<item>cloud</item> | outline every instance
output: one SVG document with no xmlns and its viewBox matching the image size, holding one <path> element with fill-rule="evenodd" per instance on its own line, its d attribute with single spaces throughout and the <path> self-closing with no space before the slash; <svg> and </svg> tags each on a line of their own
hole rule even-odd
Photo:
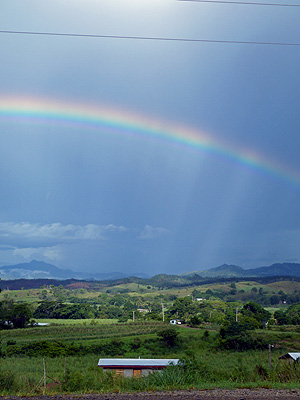
<svg viewBox="0 0 300 400">
<path fill-rule="evenodd" d="M 67 267 L 72 269 L 77 268 L 81 270 L 83 264 L 90 263 L 92 253 L 96 259 L 93 265 L 103 265 L 104 260 L 111 259 L 120 251 L 130 243 L 135 243 L 141 240 L 149 240 L 162 237 L 170 232 L 162 227 L 155 227 L 148 225 L 141 229 L 133 228 L 128 228 L 122 225 L 116 225 L 112 224 L 102 225 L 91 224 L 83 225 L 67 224 L 57 223 L 45 224 L 25 222 L 0 222 L 0 264 L 3 259 L 2 265 L 19 263 L 30 261 L 34 259 L 52 263 L 63 268 Z"/>
<path fill-rule="evenodd" d="M 39 259 L 42 258 L 53 261 L 59 261 L 63 258 L 61 253 L 61 249 L 60 246 L 53 246 L 51 247 L 39 247 L 35 248 L 31 247 L 27 248 L 15 248 L 13 251 L 13 256 L 20 256 L 27 260 L 35 258 Z"/>
<path fill-rule="evenodd" d="M 140 239 L 146 240 L 155 238 L 160 237 L 170 232 L 168 229 L 160 227 L 153 227 L 149 225 L 146 225 L 138 237 Z"/>
<path fill-rule="evenodd" d="M 82 225 L 84 226 L 70 224 L 64 225 L 60 223 L 55 223 L 43 225 L 39 224 L 33 224 L 26 222 L 19 223 L 9 222 L 0 222 L 0 238 L 5 239 L 14 239 L 18 238 L 29 239 L 42 239 L 60 241 L 89 240 L 104 240 L 107 233 L 116 232 L 124 232 L 128 230 L 125 226 L 116 226 L 112 224 L 104 226 L 92 224 Z"/>
</svg>

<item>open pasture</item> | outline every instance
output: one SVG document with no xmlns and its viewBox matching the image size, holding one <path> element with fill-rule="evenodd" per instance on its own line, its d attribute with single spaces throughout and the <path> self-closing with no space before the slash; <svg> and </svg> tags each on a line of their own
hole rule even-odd
<svg viewBox="0 0 300 400">
<path fill-rule="evenodd" d="M 16 344 L 36 341 L 40 340 L 55 341 L 61 340 L 68 341 L 80 341 L 78 342 L 95 341 L 107 338 L 117 338 L 134 337 L 154 333 L 163 328 L 163 323 L 157 322 L 159 323 L 139 323 L 117 324 L 113 323 L 107 324 L 91 324 L 75 323 L 41 326 L 25 329 L 5 330 L 0 332 L 3 343 L 13 340 L 16 341 Z"/>
<path fill-rule="evenodd" d="M 93 319 L 56 319 L 52 318 L 54 319 L 36 319 L 35 321 L 38 323 L 48 323 L 51 325 L 81 325 L 85 326 L 103 324 L 108 325 L 115 324 L 119 323 L 117 319 L 103 319 L 105 318 L 99 319 L 101 318 Z"/>
<path fill-rule="evenodd" d="M 300 282 L 290 280 L 288 281 L 279 281 L 266 284 L 265 286 L 269 288 L 271 292 L 275 292 L 278 293 L 278 291 L 282 290 L 283 292 L 288 293 L 300 292 Z"/>
<path fill-rule="evenodd" d="M 261 350 L 252 350 L 241 352 L 221 349 L 218 345 L 218 330 L 193 329 L 182 326 L 175 327 L 179 339 L 175 346 L 164 344 L 157 334 L 170 326 L 166 323 L 158 322 L 113 323 L 107 324 L 89 322 L 85 324 L 74 320 L 69 323 L 23 329 L 1 330 L 2 350 L 6 351 L 14 347 L 32 345 L 43 350 L 42 343 L 46 342 L 54 346 L 51 354 L 29 356 L 23 353 L 16 355 L 8 352 L 8 357 L 0 359 L 0 374 L 1 388 L 0 395 L 55 393 L 94 393 L 144 390 L 201 388 L 274 387 L 299 387 L 300 371 L 299 366 L 279 360 L 279 356 L 290 350 L 298 350 L 296 343 L 300 343 L 300 332 L 274 328 L 255 331 L 255 335 L 265 337 L 274 347 L 271 354 L 272 369 L 270 363 L 268 347 Z M 132 380 L 117 378 L 110 374 L 105 374 L 96 366 L 100 357 L 128 357 L 139 358 L 177 358 L 188 360 L 186 365 L 178 370 L 168 369 L 159 375 L 155 374 L 148 379 Z M 45 389 L 43 377 L 43 359 L 45 360 L 46 376 L 46 384 L 52 384 L 56 378 L 60 384 Z M 60 351 L 68 347 L 76 351 L 72 356 Z M 85 353 L 86 349 L 94 349 L 94 352 Z"/>
<path fill-rule="evenodd" d="M 145 391 L 160 390 L 200 388 L 200 389 L 219 388 L 254 388 L 259 387 L 272 388 L 299 388 L 299 371 L 294 369 L 294 367 L 279 360 L 280 351 L 276 350 L 272 352 L 272 369 L 270 369 L 268 350 L 262 351 L 237 352 L 221 351 L 211 348 L 209 344 L 203 344 L 200 337 L 193 337 L 190 342 L 192 346 L 187 346 L 186 353 L 174 350 L 168 357 L 183 358 L 193 355 L 191 363 L 186 368 L 165 370 L 162 375 L 156 374 L 148 379 L 123 379 L 116 377 L 112 374 L 105 374 L 96 366 L 101 354 L 92 354 L 81 356 L 56 357 L 56 358 L 45 357 L 46 383 L 48 387 L 44 387 L 44 374 L 43 357 L 13 357 L 2 359 L 0 363 L 1 395 L 25 395 L 63 393 L 99 393 L 127 391 L 132 392 L 141 390 Z M 60 385 L 50 387 L 56 378 Z"/>
</svg>

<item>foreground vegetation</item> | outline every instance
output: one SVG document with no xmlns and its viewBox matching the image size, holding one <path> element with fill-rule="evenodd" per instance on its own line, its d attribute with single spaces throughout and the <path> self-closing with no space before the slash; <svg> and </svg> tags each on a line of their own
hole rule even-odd
<svg viewBox="0 0 300 400">
<path fill-rule="evenodd" d="M 103 373 L 101 369 L 97 367 L 97 357 L 92 355 L 80 357 L 76 356 L 64 358 L 46 358 L 46 370 L 48 387 L 44 388 L 43 377 L 43 359 L 34 357 L 29 364 L 27 358 L 12 358 L 2 361 L 0 369 L 1 395 L 53 393 L 81 393 L 130 391 L 143 390 L 143 391 L 200 388 L 235 388 L 244 387 L 253 388 L 257 387 L 274 388 L 299 388 L 299 369 L 295 369 L 293 365 L 283 363 L 278 361 L 274 362 L 271 371 L 268 365 L 268 359 L 267 352 L 253 352 L 247 353 L 247 359 L 244 353 L 236 353 L 216 352 L 209 355 L 203 350 L 196 360 L 183 360 L 180 366 L 169 367 L 160 373 L 155 373 L 147 378 L 122 378 L 110 373 Z M 60 384 L 50 386 L 56 379 Z"/>
<path fill-rule="evenodd" d="M 198 287 L 180 287 L 163 289 L 148 285 L 144 286 L 130 282 L 125 289 L 124 284 L 91 288 L 85 282 L 83 287 L 79 287 L 47 286 L 37 289 L 26 289 L 14 291 L 4 290 L 0 295 L 0 395 L 25 395 L 45 393 L 75 393 L 181 389 L 190 388 L 235 388 L 240 387 L 293 388 L 299 387 L 300 369 L 298 364 L 280 360 L 279 357 L 289 351 L 300 351 L 300 303 L 294 303 L 300 291 L 299 282 L 287 281 L 268 282 L 264 285 L 249 281 L 227 283 L 218 281 L 214 285 Z M 145 378 L 123 378 L 112 373 L 105 373 L 96 366 L 100 357 L 149 358 L 180 358 L 180 365 L 168 367 L 160 373 L 154 373 Z M 274 290 L 277 297 L 273 299 L 275 307 L 265 308 L 266 298 L 274 297 Z M 171 327 L 168 321 L 173 318 L 180 320 L 183 324 Z M 39 323 L 50 324 L 39 327 Z"/>
<path fill-rule="evenodd" d="M 253 387 L 278 388 L 299 388 L 300 369 L 297 363 L 289 363 L 278 358 L 296 343 L 300 343 L 300 332 L 291 331 L 286 327 L 267 329 L 258 329 L 251 331 L 254 338 L 263 337 L 265 345 L 255 350 L 241 351 L 225 349 L 218 329 L 193 329 L 185 327 L 170 328 L 167 324 L 160 323 L 92 324 L 88 325 L 74 320 L 73 324 L 37 327 L 25 329 L 7 330 L 1 332 L 3 356 L 0 360 L 0 395 L 25 395 L 45 393 L 82 393 L 151 390 L 163 390 L 193 388 L 208 388 L 219 387 L 224 388 Z M 146 378 L 122 378 L 110 373 L 105 373 L 96 366 L 100 357 L 181 358 L 181 365 L 169 367 L 161 373 L 156 373 Z M 274 344 L 270 366 L 268 342 Z M 45 361 L 46 387 L 44 385 L 44 365 Z"/>
</svg>

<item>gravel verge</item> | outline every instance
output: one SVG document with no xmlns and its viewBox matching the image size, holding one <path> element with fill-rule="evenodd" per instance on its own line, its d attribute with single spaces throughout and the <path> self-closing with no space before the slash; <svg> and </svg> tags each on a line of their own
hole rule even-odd
<svg viewBox="0 0 300 400">
<path fill-rule="evenodd" d="M 233 390 L 216 389 L 212 390 L 200 390 L 161 392 L 124 393 L 97 394 L 71 395 L 56 395 L 50 396 L 46 395 L 42 395 L 30 397 L 24 397 L 10 396 L 0 397 L 0 399 L 13 400 L 209 400 L 280 400 L 289 400 L 296 399 L 300 400 L 300 389 L 290 390 L 262 389 L 239 389 Z"/>
</svg>

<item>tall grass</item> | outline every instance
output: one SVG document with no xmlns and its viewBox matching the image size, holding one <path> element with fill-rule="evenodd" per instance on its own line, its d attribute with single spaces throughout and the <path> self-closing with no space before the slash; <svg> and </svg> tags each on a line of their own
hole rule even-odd
<svg viewBox="0 0 300 400">
<path fill-rule="evenodd" d="M 47 384 L 46 393 L 81 393 L 179 389 L 198 388 L 276 387 L 300 387 L 300 366 L 296 363 L 290 363 L 278 358 L 286 351 L 277 349 L 272 351 L 272 369 L 270 369 L 268 349 L 241 352 L 220 350 L 216 345 L 216 332 L 211 331 L 205 334 L 203 330 L 180 328 L 179 341 L 175 347 L 167 347 L 157 338 L 157 332 L 165 326 L 161 324 L 135 324 L 85 325 L 62 326 L 5 331 L 0 332 L 3 343 L 2 350 L 13 356 L 0 359 L 0 395 L 24 395 L 39 394 L 45 391 L 43 376 L 43 358 L 37 354 L 33 357 L 23 355 L 15 356 L 7 349 L 20 346 L 37 345 L 44 340 L 53 345 L 62 343 L 70 347 L 74 342 L 81 350 L 81 355 L 73 351 L 73 355 L 57 357 L 58 352 L 44 356 L 46 363 Z M 180 366 L 172 366 L 160 372 L 155 372 L 149 376 L 138 379 L 117 377 L 112 373 L 105 373 L 97 366 L 99 358 L 104 356 L 119 357 L 139 357 L 150 358 L 155 357 L 180 358 L 184 360 Z M 299 333 L 287 338 L 287 332 L 264 331 L 271 341 L 280 337 L 286 340 L 297 341 Z M 88 354 L 82 350 L 93 347 L 96 352 Z M 60 384 L 49 385 L 57 379 Z"/>
<path fill-rule="evenodd" d="M 237 388 L 242 387 L 253 388 L 258 387 L 275 388 L 300 388 L 300 369 L 298 363 L 291 363 L 280 360 L 274 358 L 272 369 L 269 368 L 267 352 L 246 352 L 242 353 L 217 351 L 206 353 L 202 350 L 202 356 L 198 354 L 196 358 L 186 359 L 182 361 L 180 366 L 171 366 L 160 372 L 155 372 L 147 377 L 139 378 L 123 378 L 112 373 L 104 373 L 101 368 L 97 367 L 98 357 L 94 355 L 54 358 L 46 358 L 46 364 L 47 384 L 46 393 L 82 393 L 136 391 L 183 389 L 200 388 L 204 389 L 215 388 Z M 45 391 L 43 379 L 43 358 L 13 357 L 8 359 L 2 359 L 0 363 L 0 395 L 22 395 L 39 394 Z M 56 378 L 59 383 L 50 387 Z"/>
</svg>

